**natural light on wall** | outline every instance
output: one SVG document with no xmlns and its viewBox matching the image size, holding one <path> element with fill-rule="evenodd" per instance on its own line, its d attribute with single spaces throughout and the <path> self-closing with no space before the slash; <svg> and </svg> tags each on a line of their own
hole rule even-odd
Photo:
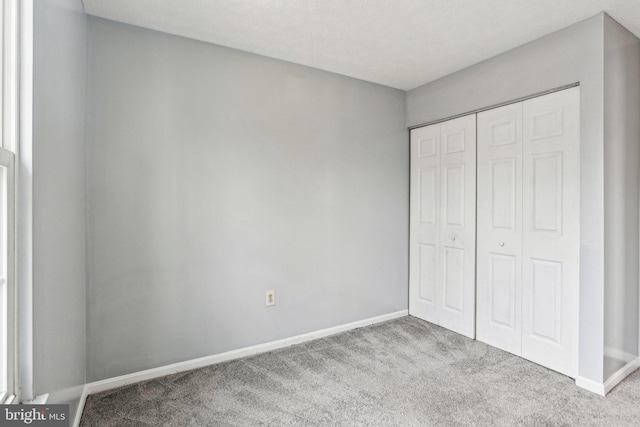
<svg viewBox="0 0 640 427">
<path fill-rule="evenodd" d="M 15 283 L 15 241 L 14 237 L 15 211 L 15 179 L 14 162 L 17 143 L 18 105 L 17 101 L 18 75 L 18 43 L 17 30 L 18 0 L 3 0 L 0 10 L 0 57 L 1 61 L 0 110 L 1 131 L 0 136 L 0 403 L 15 403 L 17 391 L 17 345 L 16 310 L 17 299 Z"/>
</svg>

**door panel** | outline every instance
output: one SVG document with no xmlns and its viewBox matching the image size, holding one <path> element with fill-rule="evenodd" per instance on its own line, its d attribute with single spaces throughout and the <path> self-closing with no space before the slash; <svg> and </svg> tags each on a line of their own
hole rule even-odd
<svg viewBox="0 0 640 427">
<path fill-rule="evenodd" d="M 410 287 L 409 310 L 412 315 L 437 324 L 438 320 L 437 298 L 438 294 L 438 282 L 440 274 L 440 193 L 441 172 L 440 163 L 440 124 L 411 130 L 411 183 L 410 206 Z"/>
<path fill-rule="evenodd" d="M 523 103 L 523 276 L 522 356 L 533 361 L 570 376 L 575 376 L 577 369 L 577 308 L 578 290 L 580 201 L 579 146 L 579 87 L 528 100 Z"/>
<path fill-rule="evenodd" d="M 441 123 L 443 146 L 441 159 L 443 188 L 442 215 L 444 219 L 440 232 L 441 249 L 446 255 L 442 256 L 441 269 L 446 276 L 440 281 L 441 289 L 439 295 L 439 325 L 475 339 L 475 258 L 476 232 L 475 228 L 476 218 L 476 115 L 470 115 Z"/>
<path fill-rule="evenodd" d="M 517 159 L 513 157 L 502 159 L 491 159 L 491 181 L 492 189 L 491 212 L 492 228 L 515 231 L 516 225 L 516 212 L 520 210 L 516 208 L 517 200 L 516 192 L 517 188 L 516 176 L 517 172 L 516 163 Z"/>
<path fill-rule="evenodd" d="M 562 330 L 561 320 L 562 306 L 561 296 L 562 294 L 562 263 L 554 261 L 545 260 L 531 259 L 530 264 L 531 277 L 530 282 L 531 289 L 530 310 L 531 337 L 552 342 L 550 343 L 561 344 Z"/>
<path fill-rule="evenodd" d="M 491 253 L 489 269 L 490 268 L 488 284 L 489 284 L 489 303 L 490 323 L 494 326 L 515 331 L 516 326 L 515 322 L 516 318 L 515 314 L 516 274 L 516 257 L 511 255 L 506 255 Z"/>
<path fill-rule="evenodd" d="M 427 303 L 432 305 L 435 304 L 436 287 L 437 251 L 436 245 L 430 244 L 419 244 L 420 265 L 419 276 L 419 298 Z"/>
<path fill-rule="evenodd" d="M 435 167 L 419 168 L 420 178 L 419 186 L 420 190 L 420 223 L 435 226 L 436 222 L 437 201 L 438 193 L 437 191 L 439 179 L 439 168 Z"/>
<path fill-rule="evenodd" d="M 466 130 L 450 123 L 445 123 L 445 128 L 442 133 L 443 137 L 445 150 L 444 151 L 445 154 L 449 154 L 461 152 L 465 152 L 465 132 Z"/>
<path fill-rule="evenodd" d="M 436 135 L 428 136 L 419 139 L 419 152 L 418 156 L 421 158 L 426 157 L 431 157 L 438 156 L 438 152 L 437 148 L 439 144 L 438 139 Z"/>
<path fill-rule="evenodd" d="M 532 232 L 549 232 L 561 234 L 562 218 L 562 195 L 563 191 L 562 184 L 562 178 L 563 174 L 562 167 L 562 152 L 556 152 L 533 155 L 531 161 L 531 172 L 532 176 L 531 183 L 531 210 L 530 215 L 532 219 Z"/>
<path fill-rule="evenodd" d="M 522 104 L 518 103 L 487 111 L 478 114 L 478 177 L 477 194 L 478 200 L 477 229 L 477 339 L 515 354 L 521 354 L 521 280 L 522 248 Z"/>
<path fill-rule="evenodd" d="M 463 309 L 464 277 L 464 273 L 463 269 L 464 263 L 464 250 L 447 247 L 444 250 L 445 259 L 444 282 L 444 307 L 457 313 L 462 313 Z"/>
<path fill-rule="evenodd" d="M 530 115 L 530 126 L 529 141 L 544 139 L 561 136 L 563 135 L 563 108 L 555 105 L 551 106 L 543 106 Z M 540 105 L 539 99 L 545 97 L 541 97 L 533 102 Z"/>
<path fill-rule="evenodd" d="M 445 190 L 444 193 L 445 199 L 443 205 L 445 209 L 444 218 L 447 227 L 464 227 L 465 201 L 465 181 L 464 164 L 455 164 L 445 166 L 444 180 L 443 182 Z"/>
<path fill-rule="evenodd" d="M 410 314 L 474 338 L 475 320 L 475 168 L 475 115 L 416 129 L 411 131 L 411 197 L 410 266 L 410 297 L 409 308 Z"/>
</svg>

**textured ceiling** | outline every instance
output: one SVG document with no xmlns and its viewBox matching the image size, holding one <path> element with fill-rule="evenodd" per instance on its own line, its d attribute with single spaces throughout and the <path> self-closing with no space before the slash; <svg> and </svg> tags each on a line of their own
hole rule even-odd
<svg viewBox="0 0 640 427">
<path fill-rule="evenodd" d="M 640 37 L 640 0 L 83 0 L 88 14 L 272 57 L 406 90 L 436 79 L 604 11 Z"/>
</svg>

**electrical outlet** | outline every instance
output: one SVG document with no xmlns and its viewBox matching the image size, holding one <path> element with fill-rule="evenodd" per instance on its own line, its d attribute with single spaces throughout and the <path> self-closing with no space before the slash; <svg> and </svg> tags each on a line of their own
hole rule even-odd
<svg viewBox="0 0 640 427">
<path fill-rule="evenodd" d="M 269 290 L 267 291 L 266 292 L 266 306 L 274 306 L 276 302 L 275 295 L 275 290 Z"/>
</svg>

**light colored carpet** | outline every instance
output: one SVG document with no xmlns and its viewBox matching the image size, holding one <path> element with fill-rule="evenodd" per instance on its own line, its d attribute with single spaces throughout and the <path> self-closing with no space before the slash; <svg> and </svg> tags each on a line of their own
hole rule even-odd
<svg viewBox="0 0 640 427">
<path fill-rule="evenodd" d="M 640 425 L 640 372 L 635 372 L 604 398 L 576 387 L 573 380 L 518 357 L 409 316 L 260 355 L 160 378 L 89 396 L 81 422 L 82 426 L 247 426 L 263 425 L 284 426 L 446 426 L 453 425 L 508 426 L 625 426 Z"/>
</svg>

